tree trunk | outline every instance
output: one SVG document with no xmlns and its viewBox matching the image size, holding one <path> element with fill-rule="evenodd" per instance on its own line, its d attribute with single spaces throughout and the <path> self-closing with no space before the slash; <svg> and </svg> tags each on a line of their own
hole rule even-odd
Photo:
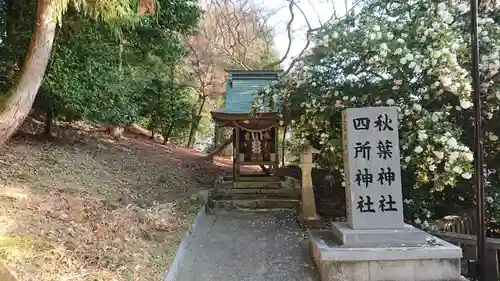
<svg viewBox="0 0 500 281">
<path fill-rule="evenodd" d="M 0 96 L 0 145 L 4 144 L 15 132 L 25 119 L 30 111 L 43 78 L 50 56 L 55 35 L 56 28 L 56 24 L 54 12 L 54 1 L 48 0 L 39 0 L 37 4 L 37 10 L 36 21 L 24 66 L 19 76 L 11 87 L 7 92 Z"/>
<path fill-rule="evenodd" d="M 204 106 L 206 101 L 206 97 L 204 95 L 201 99 L 201 103 L 198 111 L 191 125 L 188 142 L 188 148 L 192 148 L 194 146 L 196 134 L 201 119 L 201 115 L 203 111 Z"/>
<path fill-rule="evenodd" d="M 221 127 L 216 125 L 214 129 L 214 147 L 218 147 L 221 141 L 222 137 L 222 129 Z"/>
<path fill-rule="evenodd" d="M 51 130 L 53 122 L 54 114 L 52 110 L 47 108 L 45 116 L 44 129 L 43 136 L 46 138 L 51 138 L 52 136 L 52 130 Z"/>
<path fill-rule="evenodd" d="M 285 126 L 283 128 L 283 134 L 281 146 L 281 165 L 284 166 L 285 164 L 285 153 L 286 135 L 288 127 L 288 126 L 286 123 Z M 279 148 L 276 148 L 276 152 L 278 149 Z M 279 130 L 276 131 L 279 132 Z M 277 135 L 276 137 L 278 137 Z"/>
<path fill-rule="evenodd" d="M 233 142 L 233 137 L 231 137 L 229 138 L 217 148 L 204 157 L 204 159 L 210 160 L 214 158 L 214 157 L 218 155 L 227 147 Z"/>
<path fill-rule="evenodd" d="M 175 125 L 176 122 L 172 122 L 168 128 L 168 129 L 165 135 L 163 136 L 164 138 L 163 144 L 167 144 L 168 142 Z"/>
</svg>

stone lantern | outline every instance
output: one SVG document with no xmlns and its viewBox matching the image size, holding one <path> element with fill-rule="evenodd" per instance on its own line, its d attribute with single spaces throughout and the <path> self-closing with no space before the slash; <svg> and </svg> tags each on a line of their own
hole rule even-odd
<svg viewBox="0 0 500 281">
<path fill-rule="evenodd" d="M 311 146 L 309 141 L 304 141 L 304 142 L 300 156 L 300 162 L 299 166 L 301 169 L 302 174 L 301 189 L 301 208 L 300 212 L 299 219 L 302 223 L 309 224 L 315 224 L 320 221 L 318 216 L 316 212 L 316 207 L 314 199 L 314 195 L 312 179 L 311 173 L 313 165 L 313 161 L 312 160 L 313 154 L 318 154 L 320 151 L 316 149 Z"/>
</svg>

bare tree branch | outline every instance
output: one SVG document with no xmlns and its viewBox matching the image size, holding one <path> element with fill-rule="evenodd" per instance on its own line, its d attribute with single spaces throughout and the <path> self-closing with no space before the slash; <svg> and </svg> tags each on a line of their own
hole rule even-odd
<svg viewBox="0 0 500 281">
<path fill-rule="evenodd" d="M 264 69 L 268 69 L 272 67 L 280 64 L 284 62 L 288 56 L 291 49 L 292 41 L 292 25 L 294 21 L 295 17 L 295 15 L 293 9 L 295 1 L 296 0 L 289 0 L 289 5 L 288 7 L 290 15 L 290 19 L 287 24 L 286 28 L 287 32 L 288 42 L 287 48 L 284 55 L 283 54 L 282 58 L 277 61 L 272 63 L 265 66 Z"/>
<path fill-rule="evenodd" d="M 301 6 L 299 5 L 297 0 L 287 0 L 289 3 L 289 9 L 290 19 L 287 24 L 286 29 L 288 41 L 287 49 L 283 55 L 280 59 L 274 62 L 267 65 L 266 68 L 270 68 L 274 66 L 278 65 L 282 63 L 288 58 L 293 41 L 293 35 L 292 25 L 293 21 L 296 17 L 295 13 L 293 8 L 296 8 L 300 13 L 306 23 L 305 42 L 304 46 L 296 57 L 291 60 L 289 65 L 282 75 L 288 74 L 293 68 L 297 62 L 301 61 L 304 54 L 311 45 L 311 39 L 314 33 L 318 31 L 327 24 L 331 23 L 335 20 L 339 20 L 348 15 L 359 5 L 365 1 L 363 0 L 359 0 L 355 1 L 350 9 L 346 8 L 346 12 L 344 16 L 338 18 L 336 11 L 335 4 L 334 0 L 329 2 L 332 3 L 332 13 L 329 19 L 323 23 L 320 19 L 317 20 L 321 23 L 317 27 L 313 27 L 309 19 Z M 319 18 L 319 14 L 316 12 L 316 14 Z M 313 10 L 317 11 L 314 8 L 313 6 Z"/>
</svg>

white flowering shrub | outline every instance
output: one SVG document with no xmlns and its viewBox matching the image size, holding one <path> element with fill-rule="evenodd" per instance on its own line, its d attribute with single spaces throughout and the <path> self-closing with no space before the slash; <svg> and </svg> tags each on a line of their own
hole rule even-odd
<svg viewBox="0 0 500 281">
<path fill-rule="evenodd" d="M 400 110 L 400 139 L 406 218 L 426 226 L 430 219 L 467 209 L 473 208 L 474 192 L 472 184 L 473 164 L 473 136 L 470 62 L 468 1 L 415 0 L 411 1 L 376 0 L 369 3 L 358 15 L 327 26 L 316 36 L 316 45 L 306 57 L 296 71 L 284 78 L 268 92 L 280 95 L 282 113 L 292 124 L 296 137 L 311 139 L 322 151 L 319 161 L 322 165 L 341 170 L 343 165 L 341 111 L 347 107 L 382 106 L 398 106 Z M 500 196 L 498 192 L 499 147 L 500 121 L 499 109 L 500 101 L 500 55 L 500 26 L 497 18 L 492 17 L 498 11 L 483 11 L 479 20 L 482 86 L 484 93 L 485 140 L 484 144 L 488 169 L 488 202 L 490 223 L 500 217 Z"/>
</svg>

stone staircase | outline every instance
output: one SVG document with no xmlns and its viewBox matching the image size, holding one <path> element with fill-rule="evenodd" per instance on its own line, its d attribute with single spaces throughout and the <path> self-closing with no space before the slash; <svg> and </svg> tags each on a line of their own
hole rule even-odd
<svg viewBox="0 0 500 281">
<path fill-rule="evenodd" d="M 212 213 L 222 211 L 270 211 L 291 210 L 296 211 L 300 203 L 300 187 L 295 181 L 288 178 L 282 178 L 274 176 L 243 176 L 240 181 L 233 184 L 232 178 L 221 178 L 214 182 L 214 187 L 209 193 L 208 200 L 205 207 L 206 213 Z"/>
</svg>

